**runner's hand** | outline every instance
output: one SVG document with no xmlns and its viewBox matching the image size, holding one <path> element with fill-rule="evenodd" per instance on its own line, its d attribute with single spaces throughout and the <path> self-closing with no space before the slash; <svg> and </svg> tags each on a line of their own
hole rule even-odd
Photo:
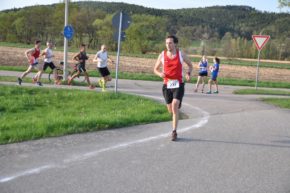
<svg viewBox="0 0 290 193">
<path fill-rule="evenodd" d="M 185 76 L 187 82 L 191 81 L 190 80 L 190 76 L 188 72 Z"/>
<path fill-rule="evenodd" d="M 159 75 L 162 79 L 163 77 L 164 79 L 165 75 L 164 73 L 160 73 Z"/>
</svg>

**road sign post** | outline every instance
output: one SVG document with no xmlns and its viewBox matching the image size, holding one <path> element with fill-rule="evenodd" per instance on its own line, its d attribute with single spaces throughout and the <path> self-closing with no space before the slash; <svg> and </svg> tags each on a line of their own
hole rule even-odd
<svg viewBox="0 0 290 193">
<path fill-rule="evenodd" d="M 68 74 L 67 63 L 68 53 L 67 48 L 68 50 L 68 40 L 65 36 L 64 38 L 64 60 L 63 75 L 63 80 L 67 80 Z M 65 22 L 64 26 L 67 26 L 68 22 L 68 6 L 69 0 L 65 0 Z"/>
<path fill-rule="evenodd" d="M 119 26 L 118 39 L 118 43 L 117 58 L 116 64 L 115 77 L 115 93 L 117 93 L 118 89 L 118 73 L 119 61 L 120 51 L 121 43 L 121 39 L 122 23 L 122 17 L 123 15 L 121 11 L 120 13 Z"/>
<path fill-rule="evenodd" d="M 260 56 L 260 49 L 258 52 L 258 59 L 256 71 L 256 77 L 255 88 L 257 91 L 259 76 L 259 70 Z"/>
<path fill-rule="evenodd" d="M 131 22 L 131 18 L 125 13 L 124 13 L 121 11 L 113 16 L 112 23 L 114 28 L 118 30 L 117 37 L 118 45 L 117 56 L 115 74 L 116 72 L 115 79 L 115 93 L 117 93 L 118 89 L 118 73 L 119 63 L 121 44 L 121 40 L 122 42 L 125 38 L 125 32 L 121 31 L 128 28 Z"/>
<path fill-rule="evenodd" d="M 270 36 L 266 35 L 252 35 L 252 38 L 255 43 L 256 46 L 258 50 L 258 57 L 256 73 L 256 80 L 255 87 L 256 91 L 258 87 L 259 73 L 259 69 L 260 57 L 260 53 L 262 49 L 266 44 L 270 38 Z"/>
</svg>

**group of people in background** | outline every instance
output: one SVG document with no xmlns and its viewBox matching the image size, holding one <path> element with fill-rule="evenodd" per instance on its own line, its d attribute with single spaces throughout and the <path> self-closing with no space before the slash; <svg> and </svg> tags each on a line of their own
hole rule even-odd
<svg viewBox="0 0 290 193">
<path fill-rule="evenodd" d="M 199 71 L 197 81 L 195 87 L 194 92 L 198 92 L 199 85 L 202 84 L 202 87 L 201 92 L 204 93 L 205 86 L 207 79 L 208 73 L 208 69 L 211 73 L 211 76 L 208 82 L 208 91 L 205 93 L 209 94 L 212 94 L 212 84 L 215 84 L 216 89 L 213 93 L 217 94 L 219 93 L 218 88 L 218 83 L 217 79 L 219 70 L 220 59 L 218 57 L 214 57 L 213 60 L 213 65 L 211 66 L 209 66 L 208 60 L 205 55 L 204 55 L 198 65 L 199 69 Z"/>
<path fill-rule="evenodd" d="M 55 84 L 57 85 L 61 84 L 61 80 L 59 80 L 56 69 L 56 67 L 53 62 L 54 55 L 53 52 L 53 43 L 49 41 L 46 43 L 47 47 L 42 53 L 40 49 L 41 45 L 41 41 L 37 40 L 35 43 L 34 48 L 30 49 L 25 52 L 25 55 L 28 61 L 29 65 L 28 69 L 18 77 L 18 84 L 21 85 L 24 77 L 27 76 L 34 68 L 38 71 L 34 77 L 32 78 L 32 82 L 37 84 L 38 86 L 42 86 L 41 79 L 43 72 L 49 67 L 53 72 Z M 109 57 L 107 51 L 106 45 L 102 45 L 100 50 L 98 51 L 93 60 L 93 62 L 97 62 L 97 68 L 102 78 L 98 82 L 103 91 L 107 90 L 106 89 L 106 83 L 111 80 L 110 72 L 108 68 L 108 61 L 113 62 Z M 89 76 L 86 70 L 86 62 L 89 58 L 86 53 L 86 44 L 81 44 L 79 52 L 73 56 L 73 60 L 77 62 L 77 73 L 70 77 L 68 77 L 68 85 L 71 85 L 72 81 L 82 73 L 85 77 L 90 89 L 96 88 L 91 83 Z M 39 64 L 39 59 L 42 55 L 44 58 L 44 64 L 42 65 Z"/>
</svg>

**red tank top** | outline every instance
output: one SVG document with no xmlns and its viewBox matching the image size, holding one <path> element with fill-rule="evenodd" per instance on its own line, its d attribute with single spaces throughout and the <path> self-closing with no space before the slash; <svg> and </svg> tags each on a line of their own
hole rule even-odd
<svg viewBox="0 0 290 193">
<path fill-rule="evenodd" d="M 169 58 L 166 53 L 167 53 L 167 50 L 164 50 L 163 55 L 164 53 L 164 59 L 163 70 L 165 75 L 164 80 L 164 84 L 167 84 L 168 80 L 177 80 L 180 82 L 178 83 L 183 83 L 183 77 L 182 64 L 180 60 L 180 53 L 178 49 L 176 51 L 176 56 L 172 59 Z"/>
<path fill-rule="evenodd" d="M 32 56 L 36 59 L 39 58 L 40 53 L 40 49 L 36 49 L 35 47 L 33 54 L 32 52 Z"/>
</svg>

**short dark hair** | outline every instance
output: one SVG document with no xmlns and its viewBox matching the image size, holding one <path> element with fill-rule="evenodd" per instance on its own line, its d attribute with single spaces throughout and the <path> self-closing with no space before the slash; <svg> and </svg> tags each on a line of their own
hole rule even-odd
<svg viewBox="0 0 290 193">
<path fill-rule="evenodd" d="M 82 43 L 81 46 L 82 47 L 86 47 L 86 44 Z"/>
<path fill-rule="evenodd" d="M 219 64 L 220 64 L 220 59 L 217 57 L 215 57 L 216 62 Z"/>
<path fill-rule="evenodd" d="M 41 43 L 41 40 L 35 40 L 35 45 Z"/>
<path fill-rule="evenodd" d="M 168 35 L 166 38 L 166 39 L 171 38 L 172 38 L 174 43 L 177 44 L 178 42 L 178 38 L 174 35 Z"/>
</svg>

